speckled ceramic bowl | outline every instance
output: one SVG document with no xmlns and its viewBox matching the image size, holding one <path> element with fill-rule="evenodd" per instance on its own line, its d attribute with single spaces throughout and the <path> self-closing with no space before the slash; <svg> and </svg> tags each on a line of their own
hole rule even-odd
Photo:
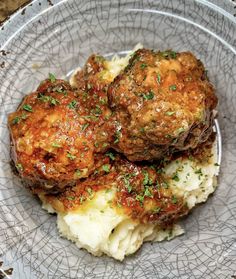
<svg viewBox="0 0 236 279">
<path fill-rule="evenodd" d="M 10 267 L 14 268 L 12 278 L 28 279 L 53 278 L 110 278 L 114 279 L 127 278 L 179 278 L 183 279 L 196 278 L 230 278 L 236 274 L 236 47 L 236 25 L 234 3 L 229 1 L 182 0 L 168 1 L 146 0 L 85 1 L 75 0 L 36 0 L 25 8 L 20 10 L 4 23 L 0 32 L 0 44 L 2 48 L 0 55 L 0 94 L 1 104 L 0 141 L 0 259 L 2 272 Z M 24 95 L 34 89 L 39 82 L 52 72 L 57 76 L 65 78 L 93 52 L 97 52 L 107 56 L 117 53 L 121 54 L 133 48 L 140 41 L 146 48 L 163 49 L 172 48 L 177 51 L 190 50 L 203 61 L 216 88 L 219 99 L 219 124 L 221 128 L 223 142 L 221 171 L 218 189 L 208 202 L 198 207 L 183 223 L 186 231 L 184 235 L 169 242 L 146 244 L 134 255 L 126 258 L 124 262 L 120 263 L 107 257 L 95 258 L 85 251 L 79 249 L 72 243 L 59 237 L 56 226 L 56 216 L 51 216 L 41 209 L 40 203 L 26 190 L 22 187 L 18 179 L 13 176 L 9 163 L 9 137 L 7 127 L 7 114 L 15 109 Z"/>
</svg>

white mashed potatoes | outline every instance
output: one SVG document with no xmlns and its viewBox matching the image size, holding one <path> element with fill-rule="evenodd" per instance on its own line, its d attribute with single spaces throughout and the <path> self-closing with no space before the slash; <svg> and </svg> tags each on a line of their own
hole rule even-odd
<svg viewBox="0 0 236 279">
<path fill-rule="evenodd" d="M 74 242 L 80 248 L 84 248 L 95 256 L 99 256 L 105 254 L 118 260 L 122 261 L 126 255 L 130 255 L 139 249 L 143 242 L 169 240 L 176 236 L 183 234 L 183 229 L 177 224 L 173 225 L 172 229 L 164 230 L 152 224 L 141 224 L 134 221 L 129 217 L 112 208 L 111 201 L 115 194 L 115 188 L 109 191 L 103 190 L 96 192 L 93 198 L 85 202 L 90 205 L 69 213 L 58 213 L 57 218 L 57 223 L 60 235 Z M 210 194 L 214 192 L 216 185 L 216 177 L 219 171 L 219 167 L 217 163 L 217 153 L 216 144 L 214 144 L 212 150 L 212 155 L 209 164 L 201 164 L 186 158 L 173 161 L 166 166 L 163 174 L 168 179 L 170 187 L 174 195 L 183 197 L 190 209 L 199 203 L 205 202 Z M 116 56 L 109 62 L 107 62 L 107 75 L 112 79 L 127 65 L 131 54 L 122 59 Z M 47 210 L 51 213 L 55 212 L 50 205 L 44 203 L 43 208 Z M 135 50 L 143 46 L 137 45 Z M 73 76 L 70 81 L 74 85 Z"/>
</svg>

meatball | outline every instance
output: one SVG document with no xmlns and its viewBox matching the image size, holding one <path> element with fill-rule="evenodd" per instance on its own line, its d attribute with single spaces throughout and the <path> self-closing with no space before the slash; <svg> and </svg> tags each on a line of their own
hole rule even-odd
<svg viewBox="0 0 236 279">
<path fill-rule="evenodd" d="M 217 104 L 217 98 L 214 93 L 214 88 L 208 80 L 206 74 L 203 64 L 194 55 L 189 52 L 176 53 L 172 51 L 156 52 L 146 49 L 142 49 L 135 52 L 128 65 L 115 79 L 109 86 L 108 91 L 108 97 L 110 106 L 113 111 L 117 123 L 116 128 L 116 132 L 113 143 L 113 148 L 122 153 L 130 160 L 134 161 L 160 159 L 165 155 L 195 147 L 202 142 L 206 141 L 212 133 L 212 128 L 214 116 L 213 110 Z"/>
<path fill-rule="evenodd" d="M 115 208 L 120 212 L 141 223 L 153 223 L 165 228 L 169 225 L 171 225 L 182 216 L 187 214 L 189 210 L 182 196 L 175 196 L 170 189 L 166 187 L 167 183 L 159 173 L 153 167 L 146 165 L 140 165 L 131 162 L 117 155 L 113 154 L 113 160 L 108 164 L 104 165 L 105 172 L 101 172 L 88 178 L 84 181 L 80 181 L 73 187 L 67 187 L 62 193 L 46 195 L 43 191 L 38 195 L 43 202 L 51 204 L 54 209 L 58 212 L 68 212 L 76 210 L 86 203 L 86 207 L 93 205 L 92 199 L 97 191 L 114 191 L 114 195 L 109 202 L 113 208 Z"/>
<path fill-rule="evenodd" d="M 98 105 L 99 98 L 94 91 L 92 98 L 87 92 L 81 91 L 74 91 L 68 83 L 61 80 L 57 80 L 53 76 L 41 84 L 36 91 L 26 96 L 16 112 L 9 114 L 8 123 L 11 135 L 11 156 L 16 167 L 20 175 L 26 183 L 33 189 L 42 188 L 51 191 L 59 191 L 68 185 L 74 185 L 77 180 L 88 176 L 108 159 L 100 153 L 101 149 L 105 153 L 108 144 L 106 144 L 108 133 L 99 132 L 99 128 L 109 116 L 109 112 Z"/>
<path fill-rule="evenodd" d="M 114 75 L 109 71 L 109 65 L 103 56 L 99 55 L 93 54 L 87 60 L 83 68 L 75 72 L 75 73 L 70 80 L 70 84 L 74 87 L 78 89 L 80 89 L 84 91 L 90 91 L 95 89 L 97 91 L 107 92 L 107 88 L 110 83 L 114 79 Z M 103 96 L 107 98 L 107 93 Z"/>
</svg>

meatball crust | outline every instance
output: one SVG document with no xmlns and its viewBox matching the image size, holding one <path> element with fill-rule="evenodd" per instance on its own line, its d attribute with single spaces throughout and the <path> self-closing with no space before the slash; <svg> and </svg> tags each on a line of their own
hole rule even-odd
<svg viewBox="0 0 236 279">
<path fill-rule="evenodd" d="M 103 164 L 104 158 L 100 155 L 99 150 L 106 150 L 104 143 L 107 139 L 105 134 L 100 135 L 94 131 L 103 124 L 107 111 L 103 111 L 91 97 L 91 102 L 88 102 L 89 95 L 85 92 L 73 91 L 70 85 L 65 81 L 53 79 L 42 82 L 35 92 L 26 96 L 16 112 L 9 114 L 8 123 L 11 135 L 11 156 L 20 175 L 31 188 L 41 187 L 51 191 L 59 191 L 67 185 L 74 185 L 77 180 L 81 178 L 86 177 L 98 167 Z"/>
<path fill-rule="evenodd" d="M 172 51 L 156 52 L 146 49 L 142 49 L 135 52 L 128 65 L 115 79 L 109 86 L 108 91 L 108 97 L 110 106 L 114 113 L 117 123 L 117 135 L 113 145 L 116 150 L 125 154 L 127 158 L 133 161 L 159 159 L 168 153 L 194 148 L 200 143 L 206 141 L 212 132 L 213 118 L 214 120 L 213 110 L 216 106 L 217 102 L 217 98 L 214 93 L 214 88 L 208 80 L 206 74 L 203 64 L 198 60 L 189 52 L 176 53 Z"/>
</svg>

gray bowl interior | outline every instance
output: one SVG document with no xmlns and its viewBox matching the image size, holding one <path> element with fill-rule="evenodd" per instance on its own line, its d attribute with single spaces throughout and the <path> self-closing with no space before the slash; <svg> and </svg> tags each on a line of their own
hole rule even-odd
<svg viewBox="0 0 236 279">
<path fill-rule="evenodd" d="M 0 254 L 5 266 L 14 267 L 13 278 L 159 278 L 229 278 L 236 272 L 236 176 L 236 56 L 236 21 L 230 13 L 230 4 L 215 1 L 222 9 L 207 1 L 140 1 L 79 1 L 75 0 L 61 1 L 54 1 L 54 5 L 50 6 L 47 1 L 36 1 L 25 9 L 23 16 L 20 11 L 6 24 L 0 34 L 1 48 L 10 53 L 0 56 L 1 69 L 0 74 L 0 96 L 1 100 L 0 115 L 0 161 Z M 7 114 L 15 110 L 24 95 L 34 90 L 40 81 L 47 77 L 49 72 L 55 73 L 56 77 L 67 78 L 72 70 L 83 64 L 91 53 L 99 53 L 106 56 L 110 56 L 116 53 L 123 54 L 140 42 L 147 48 L 164 50 L 170 48 L 177 51 L 191 50 L 205 64 L 211 81 L 215 86 L 219 100 L 218 117 L 223 142 L 221 170 L 218 189 L 208 202 L 195 209 L 183 223 L 186 231 L 184 235 L 169 242 L 145 244 L 135 255 L 128 257 L 122 264 L 107 257 L 97 258 L 78 248 L 68 241 L 59 237 L 56 226 L 56 217 L 46 213 L 35 198 L 23 188 L 19 180 L 12 173 L 9 163 L 9 136 L 7 126 Z"/>
</svg>

